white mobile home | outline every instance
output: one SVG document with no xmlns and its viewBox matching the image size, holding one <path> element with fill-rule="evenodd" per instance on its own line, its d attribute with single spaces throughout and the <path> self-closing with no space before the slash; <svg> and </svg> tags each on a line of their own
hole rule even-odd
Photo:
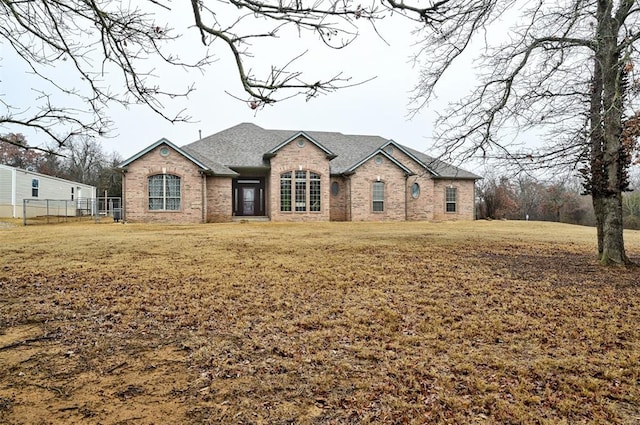
<svg viewBox="0 0 640 425">
<path fill-rule="evenodd" d="M 23 218 L 23 204 L 25 199 L 32 203 L 28 214 L 31 216 L 48 214 L 45 200 L 66 200 L 64 210 L 53 212 L 58 215 L 76 215 L 80 211 L 84 211 L 87 205 L 93 205 L 96 198 L 96 188 L 88 185 L 17 168 L 0 164 L 0 217 L 11 218 Z M 44 202 L 36 202 L 40 199 Z"/>
</svg>

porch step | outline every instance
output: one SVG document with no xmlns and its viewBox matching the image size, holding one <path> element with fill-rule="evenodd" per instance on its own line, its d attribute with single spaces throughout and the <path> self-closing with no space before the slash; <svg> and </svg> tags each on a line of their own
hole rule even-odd
<svg viewBox="0 0 640 425">
<path fill-rule="evenodd" d="M 234 216 L 232 219 L 233 222 L 269 222 L 270 220 L 271 219 L 267 216 Z"/>
</svg>

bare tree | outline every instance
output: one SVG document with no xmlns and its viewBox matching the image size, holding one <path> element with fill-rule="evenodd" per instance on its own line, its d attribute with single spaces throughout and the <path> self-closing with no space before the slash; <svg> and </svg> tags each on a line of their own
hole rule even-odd
<svg viewBox="0 0 640 425">
<path fill-rule="evenodd" d="M 77 136 L 67 141 L 62 152 L 65 158 L 62 162 L 63 173 L 62 177 L 71 180 L 97 186 L 103 169 L 108 166 L 108 159 L 100 144 L 88 136 L 84 135 L 82 136 Z"/>
<path fill-rule="evenodd" d="M 291 60 L 284 64 L 274 64 L 259 77 L 248 64 L 252 56 L 251 43 L 257 40 L 269 40 L 281 43 L 280 35 L 291 36 L 288 28 L 317 37 L 327 46 L 338 49 L 350 44 L 358 35 L 355 20 L 373 22 L 380 13 L 375 6 L 365 8 L 351 0 L 306 1 L 302 0 L 229 0 L 217 1 L 193 0 L 189 3 L 173 3 L 169 0 L 147 0 L 143 2 L 123 2 L 115 0 L 0 0 L 0 46 L 13 50 L 35 76 L 47 83 L 45 89 L 38 89 L 33 104 L 22 108 L 13 104 L 0 94 L 0 128 L 7 128 L 14 132 L 34 129 L 42 132 L 62 146 L 72 137 L 79 134 L 104 135 L 112 128 L 107 109 L 114 104 L 125 105 L 144 104 L 171 122 L 188 121 L 186 113 L 169 114 L 163 104 L 176 96 L 187 96 L 195 87 L 190 83 L 177 90 L 166 89 L 167 80 L 153 64 L 204 71 L 215 59 L 209 51 L 223 45 L 235 61 L 238 76 L 246 93 L 245 101 L 254 109 L 300 93 L 310 98 L 354 83 L 340 74 L 329 76 L 323 80 L 306 81 L 301 72 L 293 68 L 300 52 L 292 53 Z M 171 28 L 167 22 L 174 18 L 172 7 L 191 16 L 191 25 L 182 29 L 197 33 L 202 45 L 189 48 L 189 59 L 181 59 L 177 42 L 184 35 Z M 54 72 L 57 66 L 63 67 L 76 77 L 74 83 L 65 85 L 55 78 Z M 59 103 L 57 95 L 71 97 L 73 102 Z M 13 143 L 11 139 L 2 137 L 1 141 Z"/>
<path fill-rule="evenodd" d="M 508 18 L 504 11 L 518 15 L 510 31 L 504 33 L 503 41 L 493 45 L 489 41 L 477 59 L 481 72 L 478 88 L 442 113 L 435 139 L 445 154 L 464 158 L 476 155 L 510 162 L 523 169 L 567 166 L 583 170 L 586 191 L 591 194 L 597 219 L 599 260 L 603 263 L 625 264 L 629 262 L 624 248 L 622 218 L 622 192 L 627 189 L 627 175 L 637 135 L 636 125 L 624 126 L 635 114 L 639 81 L 634 78 L 634 65 L 637 61 L 640 34 L 639 7 L 633 0 L 571 0 L 567 2 L 536 0 L 527 3 L 491 0 L 445 0 L 447 8 L 457 13 L 457 19 L 437 26 L 427 20 L 420 32 L 422 48 L 417 59 L 422 64 L 421 79 L 415 93 L 416 109 L 421 108 L 432 96 L 435 85 L 463 52 L 468 51 L 473 38 L 487 37 L 488 26 L 498 18 Z M 536 149 L 525 149 L 514 142 L 514 133 L 545 128 L 546 144 Z M 416 19 L 424 20 L 418 7 L 391 3 L 395 7 L 414 12 Z M 626 126 L 630 130 L 622 137 Z"/>
</svg>

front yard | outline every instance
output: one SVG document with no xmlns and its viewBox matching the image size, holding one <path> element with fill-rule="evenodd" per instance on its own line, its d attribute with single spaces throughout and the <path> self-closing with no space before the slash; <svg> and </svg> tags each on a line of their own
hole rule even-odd
<svg viewBox="0 0 640 425">
<path fill-rule="evenodd" d="M 595 262 L 595 230 L 583 227 L 537 222 L 463 222 L 457 223 L 337 223 L 307 224 L 249 223 L 185 226 L 82 224 L 0 228 L 0 422 L 11 424 L 189 424 L 239 424 L 604 423 L 640 424 L 640 271 L 636 269 L 604 269 Z M 640 231 L 625 234 L 629 257 L 640 263 Z"/>
</svg>

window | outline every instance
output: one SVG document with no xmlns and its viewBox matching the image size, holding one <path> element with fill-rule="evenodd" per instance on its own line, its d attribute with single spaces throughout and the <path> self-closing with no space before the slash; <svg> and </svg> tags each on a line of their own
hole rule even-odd
<svg viewBox="0 0 640 425">
<path fill-rule="evenodd" d="M 418 183 L 413 183 L 412 187 L 412 191 L 411 193 L 413 198 L 416 199 L 419 197 L 420 193 L 420 187 Z"/>
<path fill-rule="evenodd" d="M 319 212 L 321 204 L 321 180 L 320 175 L 316 173 L 310 172 L 309 175 L 309 193 L 310 211 L 315 212 Z"/>
<path fill-rule="evenodd" d="M 286 172 L 281 174 L 280 179 L 280 211 L 287 212 L 291 212 L 291 206 L 292 176 L 292 172 Z"/>
<path fill-rule="evenodd" d="M 148 179 L 149 195 L 149 210 L 162 211 L 175 211 L 180 210 L 181 199 L 180 186 L 180 177 L 174 175 L 164 174 L 150 176 Z"/>
<path fill-rule="evenodd" d="M 373 212 L 384 212 L 384 182 L 373 182 Z"/>
<path fill-rule="evenodd" d="M 71 200 L 74 200 L 74 187 L 71 187 Z"/>
<path fill-rule="evenodd" d="M 334 181 L 331 186 L 331 191 L 332 195 L 336 196 L 338 195 L 340 190 L 340 186 L 338 182 Z"/>
<path fill-rule="evenodd" d="M 455 213 L 457 210 L 457 189 L 452 187 L 447 187 L 446 190 L 445 198 L 446 204 L 445 211 L 449 213 Z"/>
<path fill-rule="evenodd" d="M 303 170 L 299 170 L 294 172 L 285 172 L 280 175 L 280 211 L 285 212 L 291 212 L 292 210 L 296 212 L 321 212 L 321 175 L 313 172 L 308 172 Z"/>
<path fill-rule="evenodd" d="M 38 197 L 39 193 L 39 179 L 34 179 L 36 178 L 32 179 L 32 197 Z"/>
<path fill-rule="evenodd" d="M 295 171 L 295 212 L 302 212 L 306 211 L 306 171 Z"/>
</svg>

